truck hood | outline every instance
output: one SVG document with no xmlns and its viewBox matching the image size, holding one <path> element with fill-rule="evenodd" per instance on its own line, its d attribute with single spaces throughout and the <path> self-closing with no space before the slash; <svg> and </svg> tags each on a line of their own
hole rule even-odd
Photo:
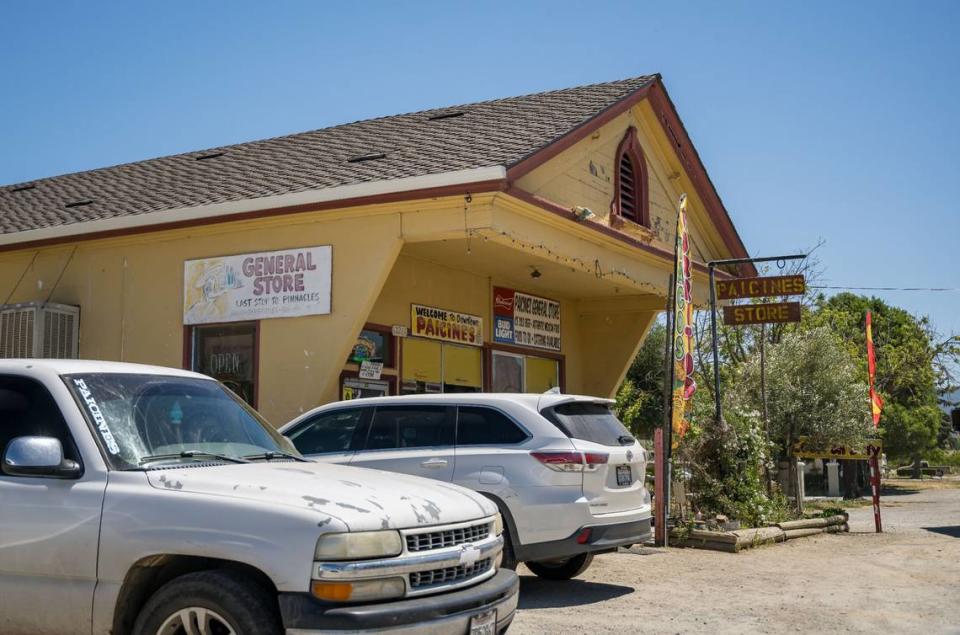
<svg viewBox="0 0 960 635">
<path fill-rule="evenodd" d="M 378 470 L 315 462 L 273 461 L 243 464 L 168 468 L 146 472 L 148 481 L 155 488 L 177 495 L 199 494 L 239 499 L 251 502 L 251 513 L 269 512 L 269 507 L 276 505 L 292 506 L 316 512 L 321 527 L 327 518 L 340 520 L 350 530 L 401 529 L 468 521 L 492 515 L 497 511 L 495 505 L 480 494 L 458 486 L 429 479 Z"/>
</svg>

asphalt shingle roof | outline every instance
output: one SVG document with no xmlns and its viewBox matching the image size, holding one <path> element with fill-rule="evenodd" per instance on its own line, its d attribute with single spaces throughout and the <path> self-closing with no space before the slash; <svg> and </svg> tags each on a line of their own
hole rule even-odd
<svg viewBox="0 0 960 635">
<path fill-rule="evenodd" d="M 493 166 L 511 167 L 637 90 L 655 81 L 654 75 L 611 82 L 360 121 L 287 136 L 171 156 L 0 187 L 0 235 L 90 221 L 348 185 Z M 350 161 L 358 157 L 381 153 L 386 156 L 363 161 Z"/>
</svg>

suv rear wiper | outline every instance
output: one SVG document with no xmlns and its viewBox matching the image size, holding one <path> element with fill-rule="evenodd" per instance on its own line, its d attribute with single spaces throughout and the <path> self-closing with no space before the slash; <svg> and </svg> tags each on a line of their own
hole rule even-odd
<svg viewBox="0 0 960 635">
<path fill-rule="evenodd" d="M 635 442 L 635 438 L 631 436 L 627 435 L 620 435 L 617 440 L 620 445 L 624 446 L 633 444 Z"/>
<path fill-rule="evenodd" d="M 250 463 L 250 461 L 244 458 L 209 452 L 194 450 L 185 450 L 178 453 L 151 455 L 141 458 L 138 464 L 142 466 L 147 463 L 164 460 L 180 458 L 211 458 L 234 463 Z"/>
<path fill-rule="evenodd" d="M 300 462 L 311 462 L 310 460 L 294 454 L 276 450 L 272 451 L 268 451 L 260 454 L 245 455 L 243 458 L 247 460 L 247 461 L 261 459 L 268 461 L 275 459 L 284 458 L 291 459 Z"/>
</svg>

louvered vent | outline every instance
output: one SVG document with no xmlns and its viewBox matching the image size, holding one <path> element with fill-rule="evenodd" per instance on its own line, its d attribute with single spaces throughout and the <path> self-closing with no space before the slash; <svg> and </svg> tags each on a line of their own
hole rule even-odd
<svg viewBox="0 0 960 635">
<path fill-rule="evenodd" d="M 77 354 L 75 321 L 77 316 L 73 313 L 53 310 L 48 310 L 44 316 L 44 330 L 42 342 L 42 358 L 76 358 Z"/>
<path fill-rule="evenodd" d="M 32 357 L 32 352 L 34 340 L 34 329 L 36 309 L 32 308 L 18 310 L 5 310 L 0 313 L 0 358 L 19 358 Z"/>
<path fill-rule="evenodd" d="M 79 350 L 78 342 L 79 334 L 79 307 L 50 303 L 44 304 L 32 302 L 0 307 L 0 358 L 77 358 Z"/>
<path fill-rule="evenodd" d="M 637 214 L 639 194 L 636 190 L 636 185 L 635 170 L 633 162 L 628 154 L 624 153 L 620 160 L 619 171 L 620 199 L 620 212 L 623 217 L 635 222 L 639 222 L 638 212 Z"/>
</svg>

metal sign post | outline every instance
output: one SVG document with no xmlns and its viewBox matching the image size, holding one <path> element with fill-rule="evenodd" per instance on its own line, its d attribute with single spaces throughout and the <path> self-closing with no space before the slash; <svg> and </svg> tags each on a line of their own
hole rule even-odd
<svg viewBox="0 0 960 635">
<path fill-rule="evenodd" d="M 722 422 L 722 402 L 719 365 L 719 353 L 717 329 L 717 316 L 716 267 L 721 266 L 765 262 L 784 262 L 790 260 L 801 260 L 806 258 L 805 254 L 782 256 L 715 260 L 707 262 L 708 268 L 710 292 L 712 346 L 713 350 L 715 409 L 715 423 Z M 737 290 L 725 288 L 725 297 L 758 297 L 753 295 L 750 285 L 743 285 L 743 294 L 733 295 Z M 776 284 L 761 285 L 759 292 L 765 292 L 770 289 L 774 289 L 774 293 L 781 293 L 786 283 L 780 282 Z M 792 286 L 789 294 L 797 293 Z M 776 280 L 785 281 L 787 277 L 780 277 Z M 732 295 L 727 295 L 728 291 Z"/>
</svg>

